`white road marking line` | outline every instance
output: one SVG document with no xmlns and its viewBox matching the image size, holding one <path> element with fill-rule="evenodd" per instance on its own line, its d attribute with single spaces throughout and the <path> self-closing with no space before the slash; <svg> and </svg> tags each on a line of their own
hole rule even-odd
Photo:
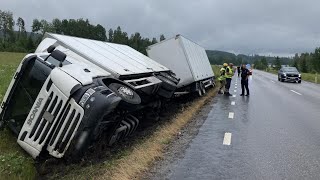
<svg viewBox="0 0 320 180">
<path fill-rule="evenodd" d="M 228 118 L 233 119 L 234 117 L 234 112 L 229 112 Z"/>
<path fill-rule="evenodd" d="M 272 83 L 275 83 L 275 81 L 271 80 Z"/>
<path fill-rule="evenodd" d="M 223 145 L 231 145 L 231 141 L 232 133 L 227 132 L 224 134 Z"/>
<path fill-rule="evenodd" d="M 237 90 L 234 90 L 234 92 L 237 92 Z"/>
<path fill-rule="evenodd" d="M 232 100 L 231 105 L 235 105 L 235 101 L 233 101 Z"/>
<path fill-rule="evenodd" d="M 231 96 L 234 97 L 236 97 L 236 95 Z"/>
<path fill-rule="evenodd" d="M 234 88 L 237 89 L 237 87 Z"/>
<path fill-rule="evenodd" d="M 292 92 L 297 94 L 301 96 L 302 94 L 293 90 L 289 90 Z"/>
</svg>

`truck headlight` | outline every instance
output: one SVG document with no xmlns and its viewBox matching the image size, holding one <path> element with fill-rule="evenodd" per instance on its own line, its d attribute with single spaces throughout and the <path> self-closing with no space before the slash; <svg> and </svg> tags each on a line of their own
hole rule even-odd
<svg viewBox="0 0 320 180">
<path fill-rule="evenodd" d="M 300 77 L 301 77 L 301 74 L 297 75 Z"/>
<path fill-rule="evenodd" d="M 283 76 L 286 76 L 286 73 L 283 73 Z"/>
<path fill-rule="evenodd" d="M 90 88 L 84 93 L 84 94 L 81 98 L 79 103 L 81 107 L 82 106 L 84 109 L 84 106 L 87 101 L 96 91 L 94 89 Z"/>
</svg>

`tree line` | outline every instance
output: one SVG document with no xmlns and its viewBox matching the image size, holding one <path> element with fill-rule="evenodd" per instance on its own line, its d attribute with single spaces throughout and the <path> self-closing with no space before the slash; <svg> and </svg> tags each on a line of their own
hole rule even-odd
<svg viewBox="0 0 320 180">
<path fill-rule="evenodd" d="M 263 56 L 255 54 L 256 55 L 247 55 L 241 54 L 235 55 L 237 54 L 222 51 L 212 50 L 206 50 L 209 60 L 211 64 L 216 64 L 220 65 L 224 63 L 232 63 L 238 66 L 238 65 L 245 64 L 255 64 L 260 69 L 266 69 L 270 63 L 277 67 L 281 67 L 281 63 L 286 64 L 292 64 L 293 60 L 292 58 L 286 57 L 281 57 Z"/>
<path fill-rule="evenodd" d="M 15 21 L 13 17 L 13 13 L 9 11 L 1 11 L 0 9 L 0 51 L 22 52 L 26 52 L 34 50 L 35 46 L 34 41 L 34 36 L 26 31 L 25 26 L 25 21 L 20 17 Z M 15 27 L 17 27 L 17 31 L 14 30 Z"/>
<path fill-rule="evenodd" d="M 24 19 L 20 17 L 16 20 L 13 17 L 13 13 L 9 11 L 0 11 L 0 51 L 19 52 L 33 52 L 42 39 L 44 34 L 48 32 L 79 37 L 103 41 L 115 43 L 128 45 L 131 47 L 144 54 L 146 54 L 146 48 L 149 46 L 158 42 L 157 38 L 153 38 L 151 39 L 142 37 L 139 32 L 134 33 L 130 35 L 122 30 L 120 26 L 113 30 L 112 28 L 107 31 L 103 26 L 99 24 L 95 25 L 90 23 L 88 19 L 61 19 L 56 18 L 51 21 L 35 19 L 33 20 L 31 28 L 32 28 L 32 32 L 26 32 L 26 25 Z M 164 34 L 161 34 L 159 40 L 160 41 L 165 40 Z"/>
<path fill-rule="evenodd" d="M 306 73 L 320 73 L 320 48 L 317 48 L 313 51 L 315 52 L 307 53 L 301 53 L 300 55 L 296 54 L 295 55 L 293 63 L 293 66 L 297 67 L 301 72 Z"/>
<path fill-rule="evenodd" d="M 277 57 L 275 57 L 274 61 L 273 61 L 270 63 L 268 63 L 265 57 L 263 57 L 260 59 L 255 61 L 254 64 L 254 68 L 258 69 L 263 70 L 267 69 L 269 66 L 270 64 L 270 67 L 276 70 L 280 70 L 281 66 L 284 62 L 282 60 L 278 55 Z M 288 64 L 292 64 L 292 60 L 291 62 Z M 285 64 L 287 65 L 286 62 Z"/>
<path fill-rule="evenodd" d="M 281 65 L 289 65 L 297 68 L 300 72 L 307 73 L 320 73 L 320 48 L 315 48 L 314 52 L 308 53 L 301 53 L 300 56 L 297 52 L 291 62 L 290 64 L 285 63 L 278 57 L 277 56 L 275 60 L 271 65 L 275 70 L 279 70 L 281 67 Z M 264 70 L 268 67 L 268 63 L 265 58 L 261 58 L 261 59 L 254 62 L 255 68 L 258 69 Z"/>
</svg>

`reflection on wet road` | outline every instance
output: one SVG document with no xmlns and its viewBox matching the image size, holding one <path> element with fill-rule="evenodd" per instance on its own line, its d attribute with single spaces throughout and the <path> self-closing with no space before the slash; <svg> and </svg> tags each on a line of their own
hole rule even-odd
<svg viewBox="0 0 320 180">
<path fill-rule="evenodd" d="M 320 179 L 320 86 L 315 84 L 302 82 L 302 84 L 286 83 L 277 82 L 277 76 L 259 71 L 254 71 L 254 75 L 250 79 L 249 84 L 251 97 L 243 97 L 239 96 L 241 89 L 240 79 L 234 77 L 232 82 L 231 91 L 235 96 L 230 97 L 220 96 L 215 97 L 212 108 L 206 120 L 200 129 L 198 135 L 193 139 L 182 158 L 171 164 L 171 170 L 165 178 L 170 179 Z"/>
</svg>

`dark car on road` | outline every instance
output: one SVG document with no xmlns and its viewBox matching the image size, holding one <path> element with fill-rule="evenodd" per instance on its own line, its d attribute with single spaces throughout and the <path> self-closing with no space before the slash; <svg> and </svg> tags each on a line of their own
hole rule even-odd
<svg viewBox="0 0 320 180">
<path fill-rule="evenodd" d="M 278 81 L 285 82 L 283 81 L 294 82 L 301 83 L 301 75 L 297 69 L 296 67 L 283 67 L 279 70 L 278 75 Z"/>
</svg>

